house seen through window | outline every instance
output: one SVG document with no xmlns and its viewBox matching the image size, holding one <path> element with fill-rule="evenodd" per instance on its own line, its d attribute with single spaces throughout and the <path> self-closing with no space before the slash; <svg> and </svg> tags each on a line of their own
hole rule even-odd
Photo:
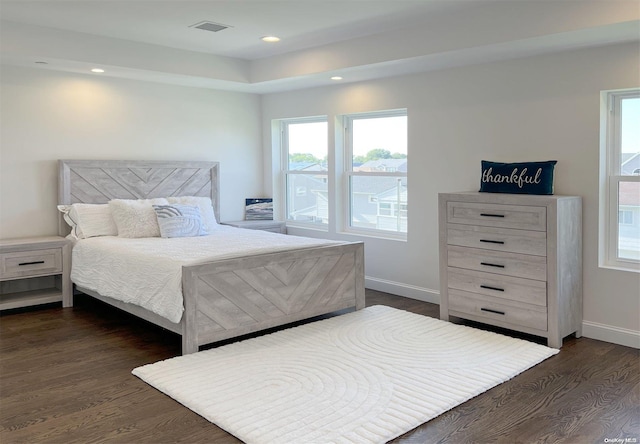
<svg viewBox="0 0 640 444">
<path fill-rule="evenodd" d="M 285 167 L 286 189 L 286 218 L 291 221 L 322 226 L 328 224 L 328 130 L 326 118 L 311 118 L 282 121 L 282 126 Z"/>
<path fill-rule="evenodd" d="M 329 129 L 327 116 L 284 119 L 279 122 L 281 132 L 282 186 L 286 219 L 293 225 L 325 229 L 356 232 L 376 236 L 406 239 L 408 214 L 407 167 L 407 110 L 392 110 L 339 116 L 336 120 L 336 142 L 329 144 Z M 329 189 L 329 177 L 336 179 L 334 188 Z M 329 146 L 336 150 L 329 160 Z"/>
<path fill-rule="evenodd" d="M 407 169 L 407 119 L 406 110 L 400 110 L 352 115 L 345 116 L 346 139 L 345 144 L 350 162 L 347 174 L 349 178 L 349 229 L 378 230 L 406 235 L 408 214 Z"/>
<path fill-rule="evenodd" d="M 604 197 L 603 214 L 604 228 L 601 232 L 605 247 L 604 264 L 627 269 L 640 270 L 640 89 L 620 91 L 611 91 L 603 93 L 603 101 L 605 106 L 603 126 L 606 143 L 604 147 L 606 163 L 606 176 L 601 191 Z"/>
<path fill-rule="evenodd" d="M 620 173 L 621 179 L 618 183 L 618 205 L 619 209 L 618 232 L 618 256 L 622 259 L 640 260 L 640 182 L 627 180 L 625 176 L 637 176 L 640 169 L 640 97 L 626 97 L 620 99 L 620 148 L 621 152 L 620 159 Z"/>
</svg>

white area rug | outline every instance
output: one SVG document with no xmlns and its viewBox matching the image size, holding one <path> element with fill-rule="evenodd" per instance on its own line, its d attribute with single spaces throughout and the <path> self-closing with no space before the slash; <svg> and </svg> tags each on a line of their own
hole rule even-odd
<svg viewBox="0 0 640 444">
<path fill-rule="evenodd" d="M 338 443 L 383 443 L 404 433 L 479 394 L 509 379 L 558 352 L 548 347 L 383 306 L 373 306 L 362 310 L 236 343 L 139 367 L 132 373 L 246 443 L 285 444 Z"/>
</svg>

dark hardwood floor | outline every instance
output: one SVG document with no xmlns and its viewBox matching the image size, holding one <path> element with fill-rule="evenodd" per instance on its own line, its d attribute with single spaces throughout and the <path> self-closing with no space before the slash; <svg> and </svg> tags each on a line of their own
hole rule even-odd
<svg viewBox="0 0 640 444">
<path fill-rule="evenodd" d="M 73 309 L 64 309 L 54 305 L 3 312 L 0 316 L 0 439 L 1 444 L 18 443 L 236 443 L 240 441 L 130 374 L 134 367 L 179 355 L 180 340 L 177 336 L 87 297 L 79 296 Z M 396 439 L 393 443 L 640 443 L 640 359 L 638 350 L 585 338 L 567 338 L 561 352 L 524 373 L 482 394 Z M 438 309 L 436 305 L 367 290 L 367 305 L 384 304 L 437 318 Z"/>
</svg>

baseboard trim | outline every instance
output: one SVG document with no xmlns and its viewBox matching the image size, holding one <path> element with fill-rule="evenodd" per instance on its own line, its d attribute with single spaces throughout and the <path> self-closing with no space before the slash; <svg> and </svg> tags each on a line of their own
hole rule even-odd
<svg viewBox="0 0 640 444">
<path fill-rule="evenodd" d="M 370 277 L 365 277 L 365 287 L 367 288 L 392 294 L 435 304 L 440 304 L 440 298 L 439 291 L 410 285 L 393 281 Z"/>
<path fill-rule="evenodd" d="M 583 321 L 582 325 L 583 327 L 583 336 L 589 338 L 617 344 L 638 349 L 640 349 L 640 332 L 613 326 L 587 321 Z"/>
<path fill-rule="evenodd" d="M 624 346 L 640 349 L 640 332 L 613 326 L 587 321 L 583 321 L 582 325 L 583 329 L 582 336 L 592 339 L 599 340 Z M 439 305 L 440 303 L 440 296 L 439 291 L 392 281 L 367 276 L 365 279 L 365 287 L 371 289 Z"/>
</svg>

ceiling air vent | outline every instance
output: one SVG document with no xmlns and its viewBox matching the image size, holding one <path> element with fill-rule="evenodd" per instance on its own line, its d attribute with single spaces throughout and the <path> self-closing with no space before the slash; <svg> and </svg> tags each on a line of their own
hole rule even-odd
<svg viewBox="0 0 640 444">
<path fill-rule="evenodd" d="M 205 31 L 218 32 L 228 28 L 233 27 L 231 26 L 222 24 L 208 21 L 203 21 L 190 26 L 190 27 L 205 30 Z"/>
</svg>

